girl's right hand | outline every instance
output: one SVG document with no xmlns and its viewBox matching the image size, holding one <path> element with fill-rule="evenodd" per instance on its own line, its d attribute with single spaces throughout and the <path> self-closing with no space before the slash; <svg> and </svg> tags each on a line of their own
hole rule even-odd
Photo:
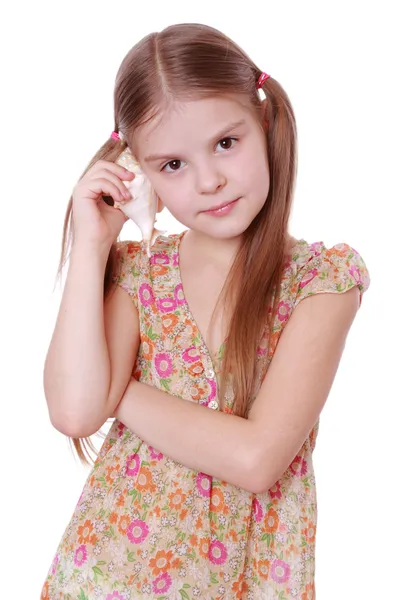
<svg viewBox="0 0 400 600">
<path fill-rule="evenodd" d="M 132 198 L 123 181 L 131 182 L 134 178 L 134 174 L 116 163 L 104 160 L 98 160 L 78 182 L 73 189 L 72 199 L 74 234 L 74 243 L 97 243 L 101 245 L 113 245 L 128 217 L 119 209 L 108 205 L 103 199 L 103 195 L 111 196 L 115 202 L 126 202 Z"/>
</svg>

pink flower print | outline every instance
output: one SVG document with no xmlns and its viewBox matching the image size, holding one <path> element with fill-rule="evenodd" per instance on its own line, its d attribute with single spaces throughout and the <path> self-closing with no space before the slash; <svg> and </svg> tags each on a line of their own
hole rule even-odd
<svg viewBox="0 0 400 600">
<path fill-rule="evenodd" d="M 288 320 L 289 316 L 289 305 L 287 302 L 281 301 L 278 306 L 277 313 L 278 318 L 281 322 L 285 322 Z"/>
<path fill-rule="evenodd" d="M 138 454 L 135 453 L 128 456 L 126 462 L 126 475 L 131 476 L 136 476 L 139 471 L 140 466 L 141 462 L 140 458 Z"/>
<path fill-rule="evenodd" d="M 145 283 L 144 283 L 140 286 L 139 291 L 139 295 L 140 301 L 143 306 L 149 306 L 153 304 L 155 300 L 155 298 L 152 289 L 149 284 Z"/>
<path fill-rule="evenodd" d="M 274 581 L 278 583 L 283 583 L 287 582 L 290 576 L 290 565 L 285 562 L 281 560 L 277 559 L 272 563 L 270 571 L 271 576 Z"/>
<path fill-rule="evenodd" d="M 182 353 L 182 357 L 185 362 L 187 363 L 191 363 L 195 362 L 200 359 L 200 356 L 195 346 L 192 346 L 186 350 Z"/>
<path fill-rule="evenodd" d="M 314 256 L 318 256 L 322 253 L 321 252 L 322 247 L 321 242 L 315 242 L 310 245 L 310 252 L 314 254 Z"/>
<path fill-rule="evenodd" d="M 258 499 L 254 497 L 253 501 L 253 505 L 254 517 L 256 521 L 257 522 L 258 522 L 262 521 L 263 517 L 263 512 L 262 507 Z"/>
<path fill-rule="evenodd" d="M 116 591 L 115 590 L 112 594 L 108 594 L 106 597 L 106 600 L 124 600 L 124 597 Z"/>
<path fill-rule="evenodd" d="M 149 531 L 147 524 L 143 521 L 139 519 L 135 519 L 135 520 L 131 522 L 126 531 L 127 536 L 132 543 L 137 544 L 141 543 L 147 538 Z"/>
<path fill-rule="evenodd" d="M 213 379 L 207 379 L 207 381 L 210 387 L 210 392 L 208 397 L 208 401 L 209 401 L 213 400 L 216 396 L 217 387 L 216 386 L 216 381 Z"/>
<path fill-rule="evenodd" d="M 172 265 L 176 267 L 177 266 L 179 265 L 179 253 L 174 253 L 172 256 Z"/>
<path fill-rule="evenodd" d="M 124 424 L 120 422 L 118 425 L 117 429 L 118 437 L 122 437 L 123 434 L 126 428 Z"/>
<path fill-rule="evenodd" d="M 281 486 L 279 482 L 276 482 L 269 490 L 269 494 L 271 498 L 272 499 L 277 498 L 275 499 L 279 499 L 282 497 Z"/>
<path fill-rule="evenodd" d="M 154 449 L 152 446 L 148 446 L 148 450 L 149 448 L 151 458 L 156 460 L 160 460 L 163 458 L 163 454 Z"/>
<path fill-rule="evenodd" d="M 158 595 L 166 593 L 169 589 L 172 583 L 172 579 L 168 573 L 164 573 L 158 577 L 154 580 L 152 585 L 153 591 L 154 593 Z"/>
<path fill-rule="evenodd" d="M 318 269 L 314 268 L 307 273 L 307 277 L 301 281 L 299 286 L 301 290 L 303 288 L 315 278 L 318 273 Z"/>
<path fill-rule="evenodd" d="M 52 575 L 54 575 L 56 572 L 57 566 L 59 562 L 59 555 L 57 554 L 54 558 L 52 563 L 51 570 Z"/>
<path fill-rule="evenodd" d="M 152 264 L 169 265 L 170 261 L 169 256 L 165 253 L 156 253 L 152 255 L 150 263 Z"/>
<path fill-rule="evenodd" d="M 157 306 L 160 312 L 165 313 L 173 312 L 176 309 L 177 305 L 176 300 L 173 298 L 164 297 L 166 298 L 161 298 L 157 300 Z"/>
<path fill-rule="evenodd" d="M 197 489 L 202 496 L 205 497 L 210 497 L 211 489 L 211 477 L 203 473 L 199 472 L 196 478 L 196 483 Z"/>
<path fill-rule="evenodd" d="M 176 301 L 178 305 L 182 305 L 186 303 L 186 301 L 183 292 L 183 287 L 182 283 L 181 283 L 177 285 L 174 290 L 174 296 Z"/>
<path fill-rule="evenodd" d="M 87 560 L 87 550 L 85 545 L 80 545 L 75 552 L 74 557 L 74 564 L 77 566 L 82 566 Z"/>
<path fill-rule="evenodd" d="M 300 456 L 296 456 L 294 460 L 292 462 L 290 466 L 290 471 L 291 469 L 292 473 L 298 477 L 302 477 L 303 476 L 308 472 L 308 468 L 307 461 L 303 458 Z"/>
<path fill-rule="evenodd" d="M 353 265 L 349 268 L 349 271 L 351 275 L 357 284 L 360 284 L 361 282 L 361 275 L 359 269 Z"/>
<path fill-rule="evenodd" d="M 223 543 L 218 540 L 213 540 L 210 545 L 208 555 L 210 560 L 213 564 L 218 565 L 224 564 L 227 558 L 227 551 Z"/>
<path fill-rule="evenodd" d="M 173 370 L 173 366 L 171 358 L 169 354 L 165 353 L 158 353 L 155 357 L 155 365 L 159 376 L 163 378 L 167 377 L 172 374 Z"/>
</svg>

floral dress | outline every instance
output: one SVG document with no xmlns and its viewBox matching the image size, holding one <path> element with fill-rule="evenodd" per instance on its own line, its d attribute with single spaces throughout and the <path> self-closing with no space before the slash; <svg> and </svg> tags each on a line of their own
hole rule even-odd
<svg viewBox="0 0 400 600">
<path fill-rule="evenodd" d="M 165 600 L 310 600 L 315 599 L 314 577 L 317 512 L 316 492 L 312 456 L 318 431 L 318 420 L 297 455 L 278 481 L 265 493 L 255 494 L 179 464 L 147 444 L 116 419 L 109 431 L 57 550 L 41 593 L 41 599 L 98 600 L 132 600 L 138 598 Z M 117 282 L 129 293 L 139 312 L 141 342 L 133 374 L 138 380 L 189 401 L 200 403 L 207 409 L 218 409 L 217 386 L 221 363 L 221 352 L 211 357 L 185 300 L 179 269 L 179 246 L 183 233 L 158 238 L 149 259 L 139 242 L 119 242 L 118 250 L 123 270 Z M 257 363 L 260 384 L 265 375 L 282 332 L 293 310 L 302 299 L 317 293 L 342 293 L 357 285 L 361 296 L 370 285 L 369 273 L 359 253 L 343 242 L 328 249 L 322 241 L 311 244 L 301 238 L 295 243 L 285 269 L 269 352 L 265 340 L 259 344 Z M 228 393 L 223 410 L 232 413 L 232 400 Z"/>
</svg>

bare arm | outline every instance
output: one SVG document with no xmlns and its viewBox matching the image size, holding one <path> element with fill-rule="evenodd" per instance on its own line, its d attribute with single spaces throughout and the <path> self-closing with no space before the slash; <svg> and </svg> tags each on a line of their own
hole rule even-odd
<svg viewBox="0 0 400 600">
<path fill-rule="evenodd" d="M 255 493 L 263 492 L 269 489 L 289 466 L 312 429 L 324 405 L 335 377 L 348 333 L 359 306 L 359 290 L 355 288 L 341 295 L 321 294 L 305 299 L 295 309 L 281 337 L 269 370 L 247 419 L 211 410 L 132 380 L 114 415 L 147 442 L 160 451 L 196 471 L 201 471 Z"/>
<path fill-rule="evenodd" d="M 59 430 L 72 437 L 86 437 L 99 429 L 119 402 L 130 378 L 138 347 L 138 333 L 137 312 L 129 295 L 119 287 L 105 304 L 103 298 L 104 273 L 110 247 L 81 244 L 72 248 L 68 273 L 57 319 L 44 367 L 44 389 L 52 424 Z"/>
</svg>

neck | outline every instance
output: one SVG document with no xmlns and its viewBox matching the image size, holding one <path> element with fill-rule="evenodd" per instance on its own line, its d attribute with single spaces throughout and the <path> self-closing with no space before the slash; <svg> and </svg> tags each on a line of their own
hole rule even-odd
<svg viewBox="0 0 400 600">
<path fill-rule="evenodd" d="M 189 253 L 197 257 L 205 262 L 218 262 L 221 266 L 231 264 L 240 246 L 241 236 L 227 239 L 219 239 L 211 237 L 203 233 L 192 230 L 187 230 L 184 235 L 184 244 Z"/>
</svg>

